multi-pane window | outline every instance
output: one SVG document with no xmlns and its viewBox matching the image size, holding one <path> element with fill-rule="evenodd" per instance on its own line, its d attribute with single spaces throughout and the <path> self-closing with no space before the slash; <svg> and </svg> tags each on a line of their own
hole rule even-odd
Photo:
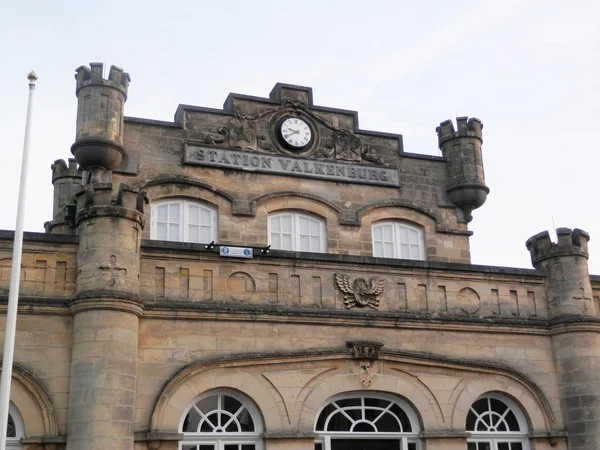
<svg viewBox="0 0 600 450">
<path fill-rule="evenodd" d="M 322 409 L 316 421 L 315 430 L 319 436 L 315 443 L 315 450 L 357 450 L 370 449 L 393 450 L 415 450 L 420 449 L 418 439 L 419 427 L 416 415 L 407 403 L 394 397 L 383 395 L 370 394 L 364 395 L 342 396 L 333 400 Z"/>
<path fill-rule="evenodd" d="M 494 394 L 489 394 L 474 402 L 467 415 L 466 430 L 472 434 L 468 441 L 468 450 L 529 450 L 528 442 L 526 438 L 527 426 L 522 414 L 516 405 L 508 399 Z"/>
<path fill-rule="evenodd" d="M 309 252 L 317 252 L 322 253 L 326 251 L 325 238 L 325 225 L 324 221 L 314 216 L 292 211 L 273 214 L 269 216 L 269 244 L 275 249 Z"/>
<path fill-rule="evenodd" d="M 181 450 L 262 450 L 262 442 L 260 438 L 262 428 L 258 413 L 250 402 L 234 393 L 217 391 L 201 397 L 194 402 L 184 415 L 181 425 L 181 431 L 185 436 L 180 446 Z"/>
<path fill-rule="evenodd" d="M 217 217 L 215 209 L 207 205 L 185 200 L 175 200 L 171 201 L 158 202 L 152 205 L 152 221 L 151 238 L 160 240 L 201 243 L 209 243 L 212 241 L 216 241 L 217 231 L 216 223 Z"/>
<path fill-rule="evenodd" d="M 389 221 L 375 223 L 372 227 L 373 256 L 378 257 L 419 260 L 424 260 L 425 256 L 422 231 L 415 227 L 406 224 L 402 222 Z"/>
<path fill-rule="evenodd" d="M 12 402 L 9 405 L 9 411 L 7 427 L 6 444 L 4 448 L 14 450 L 21 449 L 20 439 L 24 436 L 24 428 L 22 419 L 19 412 Z"/>
</svg>

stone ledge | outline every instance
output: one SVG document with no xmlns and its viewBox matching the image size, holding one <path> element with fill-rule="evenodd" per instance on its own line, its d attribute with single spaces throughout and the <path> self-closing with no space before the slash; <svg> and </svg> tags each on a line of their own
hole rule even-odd
<svg viewBox="0 0 600 450">
<path fill-rule="evenodd" d="M 405 260 L 387 258 L 321 253 L 285 251 L 271 249 L 268 254 L 255 253 L 254 258 L 258 260 L 272 259 L 279 260 L 316 261 L 373 266 L 385 266 L 397 268 L 417 268 L 429 270 L 436 270 L 503 275 L 525 276 L 538 278 L 542 280 L 546 278 L 546 273 L 532 269 L 453 263 L 427 261 Z M 200 253 L 208 253 L 218 255 L 218 247 L 220 243 L 215 244 L 215 249 L 206 249 L 204 244 L 148 240 L 144 239 L 142 243 L 142 251 L 163 251 L 172 256 L 173 251 Z M 265 249 L 265 246 L 247 245 L 240 245 L 257 250 Z"/>
<path fill-rule="evenodd" d="M 66 435 L 58 435 L 54 436 L 32 436 L 20 439 L 22 444 L 41 444 L 50 443 L 59 444 L 66 443 L 67 439 Z"/>
<path fill-rule="evenodd" d="M 24 242 L 38 242 L 45 243 L 68 244 L 78 244 L 79 240 L 79 237 L 75 235 L 61 234 L 53 234 L 38 232 L 24 232 Z M 14 230 L 0 230 L 0 240 L 14 240 Z"/>
</svg>

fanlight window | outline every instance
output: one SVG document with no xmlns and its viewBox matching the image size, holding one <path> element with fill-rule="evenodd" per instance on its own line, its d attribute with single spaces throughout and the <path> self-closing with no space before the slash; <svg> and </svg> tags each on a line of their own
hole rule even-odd
<svg viewBox="0 0 600 450">
<path fill-rule="evenodd" d="M 474 402 L 467 415 L 466 430 L 472 434 L 468 444 L 468 450 L 529 450 L 528 442 L 526 438 L 527 426 L 523 415 L 516 405 L 508 399 L 498 395 L 490 394 Z"/>
<path fill-rule="evenodd" d="M 425 256 L 422 231 L 419 229 L 401 222 L 391 221 L 386 221 L 377 223 L 372 226 L 373 256 L 378 257 L 419 260 L 424 260 Z"/>
<path fill-rule="evenodd" d="M 217 227 L 216 223 L 217 217 L 216 210 L 212 207 L 207 205 L 186 200 L 174 200 L 168 201 L 158 202 L 152 205 L 151 209 L 152 215 L 152 220 L 151 235 L 152 239 L 171 241 L 202 243 L 209 243 L 217 240 Z"/>
<path fill-rule="evenodd" d="M 316 217 L 298 212 L 289 211 L 269 215 L 269 244 L 275 249 L 308 252 L 315 252 L 322 253 L 326 251 L 325 224 L 323 220 Z"/>
<path fill-rule="evenodd" d="M 24 436 L 24 428 L 22 419 L 20 414 L 16 407 L 11 403 L 9 405 L 9 411 L 7 427 L 6 446 L 5 446 L 7 450 L 11 449 L 12 450 L 21 449 L 20 439 Z"/>
<path fill-rule="evenodd" d="M 393 397 L 368 395 L 364 396 L 342 397 L 334 400 L 324 407 L 318 417 L 315 428 L 319 436 L 315 444 L 315 450 L 354 450 L 371 449 L 394 450 L 415 450 L 419 448 L 417 439 L 419 428 L 416 416 L 407 403 Z"/>
<path fill-rule="evenodd" d="M 185 434 L 180 448 L 184 450 L 262 450 L 262 444 L 259 437 L 262 430 L 257 410 L 246 400 L 236 394 L 227 392 L 218 392 L 203 396 L 192 404 L 184 416 L 181 426 L 181 432 Z"/>
</svg>

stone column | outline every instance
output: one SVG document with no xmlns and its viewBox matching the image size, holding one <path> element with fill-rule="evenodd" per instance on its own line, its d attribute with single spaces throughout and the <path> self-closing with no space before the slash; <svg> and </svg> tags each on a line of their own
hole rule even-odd
<svg viewBox="0 0 600 450">
<path fill-rule="evenodd" d="M 547 272 L 546 285 L 553 348 L 559 380 L 563 417 L 568 435 L 569 450 L 600 449 L 600 322 L 597 318 L 593 301 L 587 263 L 588 255 L 587 243 L 590 236 L 584 231 L 579 229 L 557 228 L 558 242 L 552 243 L 547 232 L 539 233 L 526 241 L 535 269 Z"/>
</svg>

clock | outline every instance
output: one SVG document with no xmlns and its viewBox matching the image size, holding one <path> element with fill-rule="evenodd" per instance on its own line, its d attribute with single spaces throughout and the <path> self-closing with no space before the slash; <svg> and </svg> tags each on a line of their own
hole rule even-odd
<svg viewBox="0 0 600 450">
<path fill-rule="evenodd" d="M 279 126 L 279 134 L 282 144 L 293 150 L 299 150 L 307 147 L 312 141 L 313 134 L 310 126 L 306 121 L 297 117 L 291 116 L 284 119 Z"/>
</svg>

